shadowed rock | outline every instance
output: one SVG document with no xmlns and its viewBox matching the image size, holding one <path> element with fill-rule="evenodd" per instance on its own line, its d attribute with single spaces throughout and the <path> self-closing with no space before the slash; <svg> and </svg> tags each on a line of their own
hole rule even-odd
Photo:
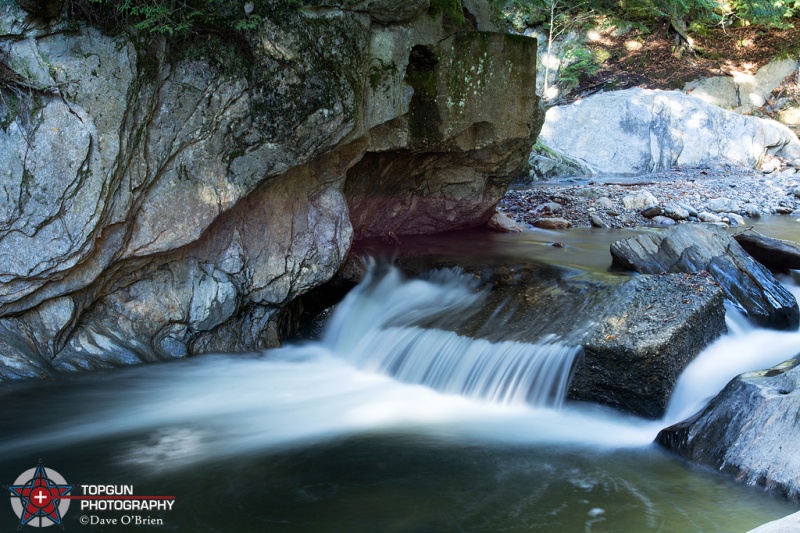
<svg viewBox="0 0 800 533">
<path fill-rule="evenodd" d="M 779 329 L 797 329 L 800 324 L 800 310 L 794 296 L 779 283 L 766 268 L 755 261 L 736 242 L 721 229 L 712 226 L 682 225 L 657 233 L 649 233 L 619 241 L 610 246 L 614 265 L 646 274 L 673 272 L 695 273 L 706 271 L 718 282 L 728 299 L 744 312 L 757 325 Z"/>
<path fill-rule="evenodd" d="M 744 250 L 748 252 L 753 258 L 771 270 L 777 272 L 785 272 L 791 269 L 800 269 L 800 245 L 792 242 L 767 237 L 757 231 L 750 229 L 735 235 L 734 238 Z"/>
<path fill-rule="evenodd" d="M 775 491 L 793 500 L 800 500 L 800 455 L 795 444 L 800 440 L 800 423 L 797 414 L 800 410 L 800 359 L 794 359 L 768 370 L 746 373 L 732 380 L 723 390 L 701 413 L 686 421 L 662 430 L 656 439 L 659 444 L 690 460 L 713 467 L 731 475 L 741 482 Z"/>
</svg>

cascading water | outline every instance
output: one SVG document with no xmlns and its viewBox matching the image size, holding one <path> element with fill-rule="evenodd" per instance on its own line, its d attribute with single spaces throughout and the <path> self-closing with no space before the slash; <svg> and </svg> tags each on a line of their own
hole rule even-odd
<svg viewBox="0 0 800 533">
<path fill-rule="evenodd" d="M 662 425 L 667 426 L 689 418 L 703 408 L 732 379 L 741 373 L 772 367 L 797 355 L 800 351 L 800 331 L 789 332 L 770 330 L 754 327 L 741 312 L 730 305 L 726 307 L 726 324 L 729 332 L 707 348 L 690 363 L 678 379 Z M 787 278 L 783 282 L 800 302 L 800 288 Z"/>
<path fill-rule="evenodd" d="M 762 367 L 794 355 L 800 333 L 778 333 L 729 324 L 731 331 L 702 353 L 681 379 L 666 420 L 650 422 L 597 406 L 568 403 L 557 411 L 575 351 L 550 340 L 539 345 L 470 339 L 436 327 L 458 315 L 468 315 L 485 296 L 475 280 L 453 269 L 421 279 L 406 280 L 395 268 L 373 266 L 368 277 L 337 309 L 322 341 L 289 346 L 254 356 L 209 356 L 109 373 L 87 374 L 56 383 L 28 383 L 0 389 L 4 404 L 0 417 L 0 481 L 7 482 L 39 456 L 71 480 L 106 482 L 114 479 L 178 496 L 175 513 L 161 517 L 178 530 L 261 531 L 274 525 L 284 531 L 335 530 L 499 530 L 661 532 L 742 531 L 795 510 L 789 505 L 684 466 L 651 444 L 664 425 L 698 408 L 738 371 L 733 362 L 745 359 L 742 371 Z M 0 532 L 17 525 L 0 511 Z M 69 517 L 78 528 L 78 513 Z"/>
<path fill-rule="evenodd" d="M 420 327 L 415 325 L 445 315 L 466 316 L 477 308 L 483 295 L 470 276 L 456 269 L 437 271 L 426 279 L 406 280 L 396 267 L 371 264 L 363 283 L 346 297 L 332 319 L 324 339 L 324 344 L 335 353 L 361 369 L 391 376 L 403 382 L 421 384 L 442 392 L 487 400 L 496 403 L 528 403 L 535 406 L 560 407 L 565 397 L 574 360 L 580 350 L 547 338 L 536 344 L 509 341 L 496 343 L 462 336 L 450 331 Z"/>
</svg>

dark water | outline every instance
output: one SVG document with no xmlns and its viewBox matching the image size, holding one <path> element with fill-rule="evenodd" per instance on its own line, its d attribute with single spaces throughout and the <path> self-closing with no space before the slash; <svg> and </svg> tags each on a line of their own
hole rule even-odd
<svg viewBox="0 0 800 533">
<path fill-rule="evenodd" d="M 433 307 L 470 303 L 470 288 L 402 283 L 377 295 L 375 301 L 358 301 L 344 308 L 350 315 L 327 340 L 249 356 L 213 356 L 105 373 L 65 377 L 62 381 L 9 384 L 0 386 L 0 484 L 11 484 L 40 459 L 72 484 L 133 485 L 135 495 L 170 495 L 176 498 L 172 512 L 80 511 L 81 501 L 73 501 L 63 520 L 67 531 L 159 530 L 180 531 L 532 531 L 555 532 L 742 532 L 798 510 L 795 506 L 756 489 L 737 485 L 714 471 L 688 465 L 650 444 L 658 430 L 670 421 L 646 421 L 588 405 L 567 404 L 562 410 L 441 393 L 414 382 L 401 382 L 352 363 L 399 342 L 380 336 L 385 320 L 375 318 L 393 301 L 399 306 L 391 325 L 417 304 L 426 313 Z M 467 242 L 449 238 L 445 244 L 423 239 L 415 245 L 452 248 L 453 254 L 544 260 L 578 269 L 603 270 L 609 265 L 608 244 L 621 233 L 587 229 L 561 233 L 535 232 L 517 236 L 471 236 Z M 709 395 L 709 371 L 724 385 L 719 360 L 759 367 L 784 358 L 800 343 L 800 334 L 741 329 L 713 346 L 699 358 L 712 363 L 687 372 L 680 405 L 688 405 Z M 81 518 L 100 520 L 152 520 L 150 526 L 82 525 Z M 9 505 L 0 505 L 0 531 L 15 531 L 19 521 Z M 427 336 L 414 339 L 424 353 Z M 557 240 L 565 247 L 547 246 Z"/>
</svg>

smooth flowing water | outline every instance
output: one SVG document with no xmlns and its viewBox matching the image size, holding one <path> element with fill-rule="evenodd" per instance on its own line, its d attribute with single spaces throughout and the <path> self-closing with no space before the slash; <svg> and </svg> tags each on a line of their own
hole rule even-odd
<svg viewBox="0 0 800 533">
<path fill-rule="evenodd" d="M 729 333 L 703 352 L 681 377 L 665 421 L 647 421 L 593 405 L 561 403 L 576 350 L 549 338 L 537 344 L 476 340 L 419 324 L 443 314 L 469 314 L 485 295 L 473 279 L 457 270 L 445 270 L 422 279 L 406 280 L 394 267 L 373 268 L 365 281 L 339 305 L 322 340 L 248 356 L 206 356 L 173 363 L 64 378 L 58 381 L 3 385 L 0 391 L 5 406 L 0 417 L 0 483 L 8 484 L 41 459 L 73 484 L 133 485 L 135 494 L 175 495 L 173 511 L 81 511 L 77 501 L 65 516 L 67 530 L 116 531 L 120 526 L 82 525 L 82 521 L 138 516 L 164 521 L 148 527 L 185 531 L 425 531 L 674 532 L 743 531 L 795 511 L 795 506 L 755 489 L 739 486 L 714 472 L 685 464 L 651 444 L 659 429 L 696 411 L 739 372 L 773 365 L 797 353 L 800 333 L 774 333 L 752 328 L 730 313 Z M 609 262 L 605 255 L 590 250 L 606 234 L 532 233 L 517 237 L 471 236 L 468 248 L 478 255 L 495 249 L 539 256 L 550 239 L 567 243 L 553 262 L 591 270 Z M 0 531 L 16 530 L 18 520 L 9 506 L 0 507 Z"/>
</svg>

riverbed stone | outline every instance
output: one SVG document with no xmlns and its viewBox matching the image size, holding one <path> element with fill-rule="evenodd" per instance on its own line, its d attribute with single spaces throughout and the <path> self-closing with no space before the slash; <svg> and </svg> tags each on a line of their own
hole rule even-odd
<svg viewBox="0 0 800 533">
<path fill-rule="evenodd" d="M 688 420 L 662 430 L 657 437 L 658 443 L 676 453 L 693 461 L 719 470 L 740 482 L 773 491 L 794 501 L 800 501 L 800 457 L 794 445 L 800 438 L 800 425 L 797 414 L 800 409 L 800 359 L 795 358 L 771 369 L 742 374 L 730 382 L 704 410 Z"/>
<path fill-rule="evenodd" d="M 676 224 L 676 222 L 674 218 L 659 215 L 652 218 L 652 223 L 658 226 L 672 226 Z"/>
<path fill-rule="evenodd" d="M 667 272 L 679 272 L 694 273 L 706 271 L 718 282 L 728 298 L 756 324 L 766 327 L 794 330 L 800 326 L 800 311 L 793 295 L 777 281 L 765 267 L 755 261 L 735 240 L 720 229 L 710 226 L 680 225 L 672 229 L 657 233 L 648 233 L 616 242 L 610 246 L 613 265 L 646 274 L 657 274 Z"/>
<path fill-rule="evenodd" d="M 731 226 L 742 226 L 746 223 L 743 217 L 737 213 L 723 213 L 723 221 L 727 222 Z"/>
<path fill-rule="evenodd" d="M 522 227 L 504 213 L 500 212 L 496 212 L 492 217 L 487 224 L 489 228 L 495 231 L 503 233 L 518 233 L 522 231 Z"/>
<path fill-rule="evenodd" d="M 800 244 L 768 237 L 752 229 L 748 229 L 733 236 L 742 248 L 756 260 L 771 270 L 777 272 L 783 272 L 800 269 Z"/>
<path fill-rule="evenodd" d="M 701 222 L 714 223 L 722 223 L 722 217 L 712 213 L 705 211 L 698 213 L 698 218 Z"/>
<path fill-rule="evenodd" d="M 622 198 L 622 203 L 626 209 L 644 209 L 651 206 L 655 206 L 659 204 L 658 199 L 653 194 L 646 190 L 642 190 L 632 194 L 627 195 Z"/>
<path fill-rule="evenodd" d="M 571 227 L 571 222 L 563 218 L 555 217 L 549 218 L 541 218 L 536 220 L 533 225 L 538 228 L 552 230 L 562 230 Z"/>
<path fill-rule="evenodd" d="M 676 221 L 685 220 L 689 218 L 690 212 L 686 209 L 675 203 L 670 203 L 664 206 L 664 216 L 668 217 Z"/>
<path fill-rule="evenodd" d="M 729 198 L 722 197 L 711 199 L 707 202 L 707 208 L 713 212 L 718 213 L 739 212 L 740 207 L 737 201 Z"/>
</svg>

